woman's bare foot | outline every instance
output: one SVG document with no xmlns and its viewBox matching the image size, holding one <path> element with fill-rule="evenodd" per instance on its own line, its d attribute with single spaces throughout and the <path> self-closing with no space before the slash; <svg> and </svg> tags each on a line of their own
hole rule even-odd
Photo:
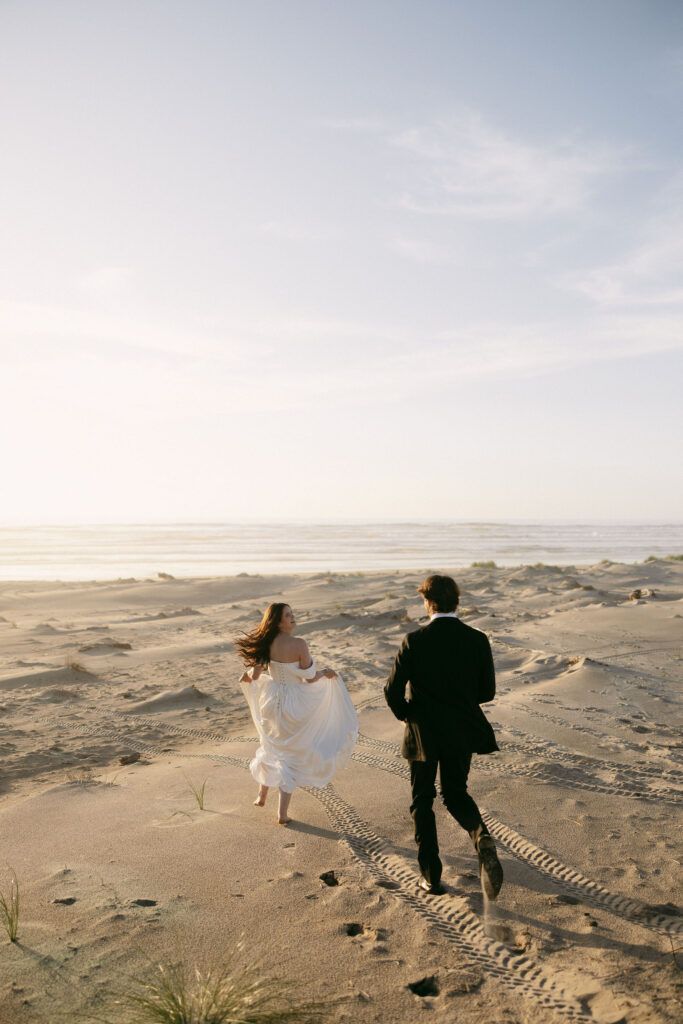
<svg viewBox="0 0 683 1024">
<path fill-rule="evenodd" d="M 291 820 L 288 816 L 288 809 L 292 794 L 284 791 L 280 788 L 279 793 L 278 816 L 278 824 L 283 825 L 289 824 Z"/>
<path fill-rule="evenodd" d="M 255 806 L 263 807 L 266 803 L 266 799 L 269 787 L 265 786 L 260 786 L 258 795 L 257 799 L 253 802 Z"/>
</svg>

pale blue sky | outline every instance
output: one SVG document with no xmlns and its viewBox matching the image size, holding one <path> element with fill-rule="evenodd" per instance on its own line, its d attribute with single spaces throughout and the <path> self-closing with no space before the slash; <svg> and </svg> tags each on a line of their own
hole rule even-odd
<svg viewBox="0 0 683 1024">
<path fill-rule="evenodd" d="M 384 518 L 683 519 L 681 379 L 683 336 L 683 7 L 679 2 L 617 0 L 421 1 L 336 0 L 118 0 L 4 1 L 0 7 L 0 126 L 3 142 L 0 206 L 5 244 L 0 255 L 0 427 L 4 444 L 2 522 Z"/>
</svg>

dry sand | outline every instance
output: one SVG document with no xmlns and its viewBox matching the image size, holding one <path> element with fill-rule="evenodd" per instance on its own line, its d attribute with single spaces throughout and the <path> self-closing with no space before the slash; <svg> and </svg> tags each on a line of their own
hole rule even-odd
<svg viewBox="0 0 683 1024">
<path fill-rule="evenodd" d="M 502 748 L 497 755 L 474 758 L 470 785 L 498 842 L 507 881 L 496 904 L 484 906 L 469 838 L 438 808 L 447 895 L 433 898 L 418 890 L 405 763 L 397 755 L 402 729 L 384 706 L 381 690 L 402 635 L 424 620 L 416 589 L 423 572 L 0 585 L 0 880 L 7 892 L 8 864 L 19 878 L 22 901 L 18 944 L 0 935 L 0 1024 L 62 1024 L 98 1014 L 125 1024 L 128 1017 L 111 1013 L 111 999 L 154 962 L 183 956 L 198 965 L 218 958 L 242 933 L 274 963 L 284 954 L 302 995 L 334 997 L 330 1020 L 407 1022 L 425 1008 L 436 1018 L 463 1022 L 522 1021 L 671 1022 L 681 1020 L 683 918 L 680 914 L 680 804 L 683 776 L 679 707 L 683 627 L 683 563 L 657 561 L 633 566 L 607 563 L 588 568 L 523 567 L 452 570 L 462 587 L 461 617 L 491 637 L 498 678 L 498 697 L 487 709 Z M 361 735 L 353 760 L 326 791 L 295 792 L 292 827 L 277 827 L 275 805 L 254 808 L 255 785 L 245 767 L 254 750 L 253 729 L 238 682 L 240 666 L 230 641 L 237 631 L 252 626 L 271 599 L 290 602 L 319 665 L 340 670 L 360 711 Z M 189 788 L 206 780 L 202 811 Z M 340 884 L 328 887 L 319 876 L 331 870 Z"/>
</svg>

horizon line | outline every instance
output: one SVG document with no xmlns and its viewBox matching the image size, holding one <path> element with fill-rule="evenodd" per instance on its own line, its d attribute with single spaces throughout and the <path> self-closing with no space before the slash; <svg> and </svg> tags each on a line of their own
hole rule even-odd
<svg viewBox="0 0 683 1024">
<path fill-rule="evenodd" d="M 670 517 L 656 518 L 605 518 L 601 517 L 551 518 L 507 517 L 503 518 L 475 517 L 452 518 L 448 517 L 341 517 L 333 519 L 314 519 L 295 517 L 283 517 L 275 519 L 261 518 L 251 520 L 222 518 L 200 519 L 179 519 L 59 520 L 44 522 L 0 522 L 0 529 L 7 530 L 66 528 L 113 527 L 184 526 L 279 526 L 296 525 L 319 526 L 366 525 L 584 525 L 624 525 L 683 526 L 683 520 Z"/>
</svg>

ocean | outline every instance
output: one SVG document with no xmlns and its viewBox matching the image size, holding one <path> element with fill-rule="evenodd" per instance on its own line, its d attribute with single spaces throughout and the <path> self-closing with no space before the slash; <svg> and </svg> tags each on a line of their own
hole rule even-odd
<svg viewBox="0 0 683 1024">
<path fill-rule="evenodd" d="M 201 523 L 0 527 L 0 580 L 108 580 L 133 577 L 154 577 L 160 572 L 182 577 L 230 575 L 245 573 L 343 572 L 404 569 L 436 570 L 471 566 L 474 561 L 493 561 L 501 567 L 520 564 L 587 565 L 606 559 L 625 563 L 683 553 L 683 523 L 420 522 L 290 523 Z"/>
</svg>

